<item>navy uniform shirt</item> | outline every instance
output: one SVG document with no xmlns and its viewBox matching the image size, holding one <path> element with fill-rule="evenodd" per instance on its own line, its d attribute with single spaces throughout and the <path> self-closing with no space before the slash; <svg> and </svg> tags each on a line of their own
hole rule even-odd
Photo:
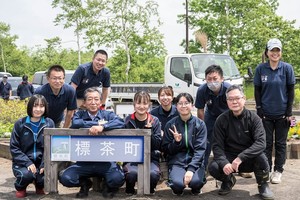
<svg viewBox="0 0 300 200">
<path fill-rule="evenodd" d="M 295 78 L 293 68 L 290 64 L 280 61 L 277 69 L 273 70 L 270 66 L 269 62 L 263 63 L 257 66 L 255 72 L 254 81 L 254 85 L 262 88 L 261 93 L 261 106 L 265 115 L 270 116 L 276 116 L 285 115 L 287 107 L 288 98 L 287 93 L 287 86 L 295 84 Z"/>
<path fill-rule="evenodd" d="M 65 109 L 69 110 L 73 110 L 77 109 L 76 96 L 74 88 L 70 85 L 66 84 L 63 85 L 58 95 L 56 95 L 53 93 L 49 83 L 46 84 L 36 89 L 35 94 L 39 94 L 43 95 L 46 99 L 48 103 L 49 110 L 48 115 L 48 117 L 52 119 L 54 122 L 56 124 L 62 121 L 64 117 L 64 111 Z"/>
<path fill-rule="evenodd" d="M 93 70 L 92 63 L 90 62 L 91 63 L 86 63 L 79 66 L 76 70 L 74 74 L 71 79 L 71 83 L 72 82 L 77 85 L 76 92 L 77 98 L 82 99 L 83 97 L 84 92 L 87 88 L 94 87 L 99 87 L 101 86 L 106 88 L 110 87 L 110 73 L 109 69 L 105 67 L 98 72 L 98 74 L 95 74 Z"/>
<path fill-rule="evenodd" d="M 152 110 L 151 110 L 150 114 L 152 114 L 152 115 L 157 117 L 159 120 L 161 124 L 161 130 L 165 131 L 164 130 L 165 124 L 170 120 L 175 117 L 179 115 L 179 114 L 175 105 L 172 105 L 170 113 L 167 116 L 163 110 L 162 106 L 160 104 L 159 106 L 155 108 Z"/>
<path fill-rule="evenodd" d="M 230 84 L 226 82 L 222 82 L 221 87 L 221 88 L 218 95 L 216 95 L 208 88 L 206 83 L 200 86 L 198 89 L 196 97 L 195 106 L 198 109 L 204 109 L 206 105 L 207 109 L 204 111 L 207 112 L 212 116 L 216 118 L 225 111 L 227 111 L 228 107 L 226 99 L 226 91 L 229 86 L 230 88 Z"/>
</svg>

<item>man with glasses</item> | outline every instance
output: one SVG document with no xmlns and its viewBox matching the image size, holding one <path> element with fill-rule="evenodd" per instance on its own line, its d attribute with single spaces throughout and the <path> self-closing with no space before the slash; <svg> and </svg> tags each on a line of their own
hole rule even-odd
<svg viewBox="0 0 300 200">
<path fill-rule="evenodd" d="M 246 109 L 245 106 L 246 99 L 241 87 L 237 85 L 231 85 L 226 92 L 226 97 L 229 110 L 220 115 L 217 119 L 213 131 L 213 139 L 212 148 L 214 156 L 213 160 L 208 167 L 209 173 L 216 179 L 223 182 L 219 191 L 219 195 L 225 195 L 231 192 L 232 188 L 236 184 L 236 179 L 233 173 L 244 172 L 254 172 L 258 186 L 259 193 L 263 199 L 273 199 L 274 195 L 270 189 L 267 182 L 269 178 L 269 167 L 268 160 L 264 152 L 266 145 L 266 140 L 265 131 L 261 119 L 256 113 Z"/>
<path fill-rule="evenodd" d="M 75 89 L 69 85 L 64 83 L 65 75 L 65 71 L 63 67 L 59 65 L 53 65 L 48 69 L 47 73 L 47 77 L 48 83 L 43 85 L 36 89 L 35 94 L 40 94 L 44 96 L 47 100 L 49 109 L 48 116 L 50 118 L 54 121 L 55 125 L 57 128 L 61 127 L 61 122 L 64 120 L 63 128 L 69 128 L 73 114 L 76 108 L 77 110 L 76 96 Z M 64 112 L 66 108 L 67 110 L 64 117 Z"/>
</svg>

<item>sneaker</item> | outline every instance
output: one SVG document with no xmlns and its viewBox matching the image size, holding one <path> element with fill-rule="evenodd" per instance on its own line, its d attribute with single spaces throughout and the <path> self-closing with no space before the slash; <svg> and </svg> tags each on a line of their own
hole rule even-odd
<svg viewBox="0 0 300 200">
<path fill-rule="evenodd" d="M 272 184 L 277 184 L 281 183 L 281 179 L 282 173 L 281 173 L 277 171 L 276 171 L 272 173 L 270 180 Z"/>
<path fill-rule="evenodd" d="M 27 196 L 26 191 L 26 189 L 22 190 L 17 190 L 16 193 L 16 198 L 23 198 Z"/>
<path fill-rule="evenodd" d="M 219 195 L 225 195 L 231 192 L 232 189 L 236 182 L 236 180 L 235 176 L 231 174 L 229 178 L 230 180 L 228 181 L 224 181 L 222 182 L 220 190 L 218 192 Z"/>
<path fill-rule="evenodd" d="M 238 173 L 241 177 L 246 178 L 252 178 L 252 173 L 243 173 L 240 172 Z"/>
</svg>

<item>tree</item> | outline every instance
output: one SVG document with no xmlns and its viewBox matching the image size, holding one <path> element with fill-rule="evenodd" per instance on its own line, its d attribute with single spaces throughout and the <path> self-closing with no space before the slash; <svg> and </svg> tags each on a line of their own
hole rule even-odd
<svg viewBox="0 0 300 200">
<path fill-rule="evenodd" d="M 283 44 L 288 43 L 291 41 L 299 41 L 297 33 L 299 33 L 294 26 L 295 21 L 286 21 L 282 19 L 282 17 L 276 15 L 276 11 L 278 7 L 278 0 L 246 0 L 242 1 L 226 0 L 222 1 L 214 0 L 189 0 L 189 19 L 190 27 L 205 32 L 208 36 L 208 51 L 218 53 L 229 53 L 235 60 L 239 67 L 240 71 L 245 72 L 248 66 L 255 67 L 261 60 L 261 55 L 268 40 L 273 37 L 277 37 L 282 40 Z M 180 15 L 180 21 L 184 24 L 184 15 Z M 289 54 L 291 52 L 284 52 Z"/>
<path fill-rule="evenodd" d="M 147 0 L 140 3 L 136 0 L 109 0 L 101 1 L 88 1 L 88 8 L 90 16 L 89 19 L 93 21 L 89 22 L 87 34 L 89 40 L 89 44 L 92 45 L 98 44 L 99 46 L 104 45 L 108 47 L 114 46 L 118 49 L 124 49 L 126 53 L 126 61 L 125 76 L 126 82 L 128 82 L 129 74 L 131 67 L 133 57 L 132 50 L 143 49 L 142 47 L 135 47 L 133 41 L 138 36 L 144 40 L 144 45 L 149 45 L 155 49 L 153 44 L 160 43 L 162 36 L 156 27 L 150 27 L 150 19 L 152 22 L 156 21 L 156 26 L 160 25 L 157 9 L 158 5 L 154 0 Z M 164 45 L 159 46 L 164 52 Z"/>
<path fill-rule="evenodd" d="M 81 48 L 80 41 L 84 31 L 86 27 L 87 12 L 88 12 L 84 6 L 84 1 L 80 0 L 53 0 L 52 5 L 53 8 L 61 7 L 62 13 L 58 14 L 55 19 L 54 21 L 57 25 L 61 23 L 65 24 L 64 25 L 64 28 L 75 28 L 75 33 L 77 46 L 78 54 L 78 64 L 81 64 Z"/>
</svg>

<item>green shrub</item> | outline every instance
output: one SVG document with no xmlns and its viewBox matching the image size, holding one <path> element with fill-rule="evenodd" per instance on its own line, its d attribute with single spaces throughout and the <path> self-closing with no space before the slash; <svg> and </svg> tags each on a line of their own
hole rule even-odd
<svg viewBox="0 0 300 200">
<path fill-rule="evenodd" d="M 1 113 L 0 120 L 0 137 L 9 137 L 12 131 L 14 123 L 20 118 L 21 118 L 27 115 L 27 101 L 23 100 L 13 100 L 5 101 L 2 99 L 0 99 L 0 109 Z"/>
</svg>

